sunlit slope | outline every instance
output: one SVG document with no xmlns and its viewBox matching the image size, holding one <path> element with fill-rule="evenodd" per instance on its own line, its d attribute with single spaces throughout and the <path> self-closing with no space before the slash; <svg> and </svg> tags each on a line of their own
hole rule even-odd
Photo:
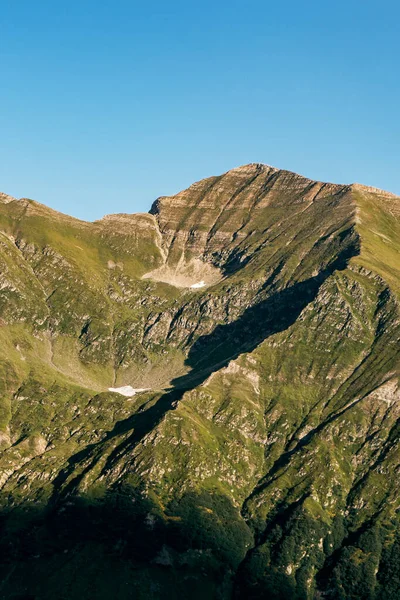
<svg viewBox="0 0 400 600">
<path fill-rule="evenodd" d="M 129 340 L 128 335 L 139 327 L 152 309 L 140 306 L 146 297 L 149 304 L 156 288 L 152 281 L 142 281 L 140 276 L 160 261 L 160 253 L 157 244 L 158 229 L 151 215 L 113 215 L 95 223 L 85 223 L 58 213 L 28 199 L 0 204 L 0 225 L 3 232 L 4 265 L 2 298 L 4 305 L 3 319 L 11 323 L 24 321 L 28 327 L 47 333 L 48 341 L 52 346 L 54 364 L 68 376 L 92 387 L 111 386 L 116 378 L 116 371 L 135 340 Z M 166 306 L 174 299 L 175 289 L 159 285 L 155 300 Z M 7 255 L 11 254 L 12 268 L 6 269 Z M 13 303 L 5 301 L 10 295 Z M 142 364 L 140 355 L 136 363 Z"/>
<path fill-rule="evenodd" d="M 354 185 L 353 190 L 354 198 L 358 208 L 357 228 L 362 242 L 362 250 L 359 262 L 384 277 L 394 290 L 399 294 L 400 278 L 400 197 L 381 191 L 362 186 Z"/>
<path fill-rule="evenodd" d="M 112 215 L 92 224 L 61 215 L 33 202 L 5 197 L 0 205 L 0 335 L 1 435 L 0 478 L 5 527 L 0 549 L 4 552 L 2 593 L 46 597 L 106 598 L 118 591 L 120 598 L 182 598 L 194 593 L 196 598 L 358 599 L 379 600 L 399 597 L 399 520 L 400 315 L 399 302 L 400 203 L 398 197 L 358 185 L 341 186 L 312 181 L 295 174 L 258 164 L 248 165 L 197 183 L 175 196 L 158 198 L 149 215 Z M 129 398 L 106 391 L 119 385 L 152 389 Z M 112 573 L 112 590 L 103 573 Z"/>
<path fill-rule="evenodd" d="M 200 199 L 207 182 L 201 182 L 179 195 L 188 206 L 180 215 L 175 198 L 158 200 L 153 215 L 111 215 L 95 223 L 86 223 L 55 212 L 31 200 L 11 200 L 0 204 L 0 226 L 20 268 L 30 273 L 32 298 L 23 303 L 26 309 L 38 300 L 47 315 L 42 328 L 48 332 L 55 365 L 78 383 L 92 387 L 132 384 L 138 387 L 165 385 L 173 376 L 185 372 L 183 361 L 191 345 L 197 338 L 209 334 L 218 323 L 235 321 L 247 307 L 258 304 L 274 289 L 282 288 L 315 276 L 331 266 L 341 253 L 356 252 L 356 235 L 354 229 L 354 205 L 346 187 L 313 182 L 292 173 L 277 171 L 261 165 L 250 165 L 229 172 L 218 179 L 219 183 L 206 193 L 206 201 Z M 195 290 L 190 287 L 206 278 L 211 273 L 211 286 Z M 28 320 L 33 327 L 38 327 L 39 319 L 32 315 Z M 162 271 L 162 283 L 151 274 Z M 166 368 L 166 357 L 170 358 L 171 366 Z M 14 310 L 12 322 L 19 319 Z"/>
</svg>

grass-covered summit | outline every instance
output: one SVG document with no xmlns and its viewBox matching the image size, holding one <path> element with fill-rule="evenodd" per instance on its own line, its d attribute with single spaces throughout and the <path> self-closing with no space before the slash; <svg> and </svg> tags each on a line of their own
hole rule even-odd
<svg viewBox="0 0 400 600">
<path fill-rule="evenodd" d="M 116 214 L 90 224 L 64 215 L 33 201 L 0 194 L 0 473 L 2 517 L 0 598 L 182 598 L 383 599 L 400 597 L 398 496 L 399 486 L 400 197 L 360 185 L 336 185 L 312 181 L 293 173 L 253 163 L 197 183 L 177 195 L 156 200 L 149 214 Z M 128 388 L 128 395 L 110 392 L 109 388 Z M 129 388 L 145 390 L 129 396 Z"/>
</svg>

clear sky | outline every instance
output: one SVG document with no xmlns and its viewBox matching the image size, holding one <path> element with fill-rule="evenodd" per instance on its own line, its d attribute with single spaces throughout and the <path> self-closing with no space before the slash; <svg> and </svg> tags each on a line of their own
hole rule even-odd
<svg viewBox="0 0 400 600">
<path fill-rule="evenodd" d="M 341 183 L 361 182 L 400 193 L 400 46 L 399 37 L 400 7 L 397 1 L 341 0 L 300 1 L 236 0 L 154 0 L 149 2 L 128 0 L 0 0 L 0 190 L 18 197 L 29 197 L 77 217 L 93 220 L 106 213 L 147 211 L 156 196 L 175 193 L 195 181 L 248 162 L 262 162 L 319 179 Z"/>
</svg>

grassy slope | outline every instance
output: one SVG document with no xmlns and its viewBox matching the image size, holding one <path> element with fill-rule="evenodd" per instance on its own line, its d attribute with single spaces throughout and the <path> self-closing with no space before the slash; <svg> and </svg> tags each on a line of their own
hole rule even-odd
<svg viewBox="0 0 400 600">
<path fill-rule="evenodd" d="M 400 233 L 400 199 L 383 193 L 376 193 L 360 188 L 355 193 L 355 197 L 358 207 L 358 228 L 362 241 L 362 252 L 360 258 L 360 263 L 382 276 L 396 293 L 400 293 L 400 249 L 399 245 Z"/>
<path fill-rule="evenodd" d="M 350 268 L 329 277 L 295 322 L 280 333 L 272 333 L 264 342 L 183 395 L 177 406 L 149 430 L 131 417 L 144 400 L 148 411 L 164 396 L 157 394 L 131 401 L 77 386 L 51 365 L 62 366 L 66 355 L 75 381 L 106 385 L 114 367 L 96 364 L 92 353 L 86 362 L 79 359 L 72 332 L 79 333 L 93 292 L 100 326 L 125 328 L 139 319 L 136 299 L 153 293 L 162 307 L 168 307 L 186 298 L 173 289 L 136 279 L 154 263 L 145 244 L 140 265 L 130 260 L 133 249 L 131 237 L 112 231 L 93 234 L 87 226 L 67 219 L 50 230 L 46 223 L 55 219 L 51 214 L 16 217 L 10 204 L 1 217 L 3 230 L 40 248 L 50 247 L 69 264 L 54 268 L 54 256 L 27 260 L 50 293 L 56 276 L 63 275 L 60 301 L 41 303 L 43 315 L 62 313 L 66 298 L 73 324 L 56 323 L 57 338 L 52 351 L 46 332 L 32 332 L 24 322 L 3 329 L 4 398 L 3 431 L 10 422 L 14 446 L 3 453 L 2 471 L 14 470 L 3 491 L 19 502 L 28 495 L 42 502 L 54 493 L 52 478 L 62 468 L 66 474 L 58 481 L 59 490 L 80 491 L 101 507 L 108 497 L 106 490 L 138 489 L 142 484 L 151 489 L 151 503 L 140 517 L 125 513 L 152 540 L 153 548 L 148 561 L 133 560 L 134 573 L 119 550 L 105 558 L 106 541 L 89 531 L 92 545 L 81 549 L 79 540 L 56 539 L 54 565 L 69 590 L 68 597 L 109 597 L 106 587 L 92 587 L 87 583 L 113 561 L 115 579 L 155 598 L 187 593 L 184 581 L 192 566 L 200 597 L 230 597 L 232 582 L 231 573 L 240 568 L 235 589 L 244 597 L 312 597 L 317 586 L 345 598 L 362 597 L 361 580 L 367 580 L 370 592 L 387 576 L 390 553 L 397 507 L 397 424 L 398 340 L 399 218 L 388 211 L 379 195 L 356 190 L 355 197 L 360 213 L 361 256 L 352 259 Z M 295 211 L 287 220 L 283 230 L 275 231 L 275 223 L 282 219 L 282 209 L 262 217 L 260 231 L 268 230 L 267 238 L 258 234 L 241 242 L 240 252 L 251 259 L 247 265 L 213 290 L 214 299 L 228 295 L 281 266 L 269 291 L 306 279 L 338 253 L 341 231 L 347 230 L 352 220 L 343 202 L 343 215 L 334 224 L 324 220 L 328 210 L 333 210 L 337 200 L 327 198 L 310 217 L 304 215 L 300 231 Z M 109 270 L 106 261 L 122 262 L 130 278 L 121 295 L 137 285 L 141 292 L 122 304 L 110 302 L 109 285 L 117 290 L 122 278 L 118 268 Z M 23 261 L 16 254 L 11 264 L 20 266 L 12 281 L 18 281 L 26 296 L 44 297 L 23 282 L 32 278 L 25 265 L 28 249 L 23 247 Z M 193 555 L 187 553 L 188 539 L 181 540 L 170 523 L 193 529 L 190 545 Z M 5 589 L 15 590 L 19 575 L 30 573 L 30 554 Z M 98 564 L 90 573 L 84 567 L 87 552 L 98 556 Z M 371 550 L 363 537 L 368 531 L 382 540 Z M 38 576 L 38 584 L 32 574 L 31 590 L 39 584 L 39 597 L 46 597 L 41 586 L 47 575 Z M 167 566 L 159 567 L 157 555 L 167 543 Z M 48 594 L 60 595 L 59 580 L 50 582 Z M 72 563 L 62 557 L 66 544 L 75 557 Z M 126 535 L 117 529 L 109 534 L 115 543 Z M 82 579 L 71 585 L 72 572 L 82 571 Z M 76 298 L 79 280 L 83 280 L 82 297 Z M 41 568 L 47 572 L 49 563 L 45 555 Z M 20 311 L 27 311 L 31 302 L 22 302 Z M 66 469 L 66 460 L 73 455 L 75 462 Z M 39 321 L 32 311 L 23 318 Z M 230 566 L 222 577 L 219 564 Z M 237 295 L 238 308 L 247 299 Z M 185 309 L 192 315 L 194 302 Z M 352 576 L 344 573 L 354 564 Z M 14 245 L 5 240 L 10 253 Z M 135 437 L 142 426 L 144 436 Z M 125 541 L 134 553 L 130 539 Z"/>
</svg>

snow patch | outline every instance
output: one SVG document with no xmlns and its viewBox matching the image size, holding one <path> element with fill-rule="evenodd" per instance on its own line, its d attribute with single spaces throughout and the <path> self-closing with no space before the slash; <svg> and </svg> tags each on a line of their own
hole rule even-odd
<svg viewBox="0 0 400 600">
<path fill-rule="evenodd" d="M 202 281 L 201 281 L 190 286 L 191 289 L 192 287 L 192 289 L 205 287 L 206 284 L 205 283 L 203 279 Z"/>
<path fill-rule="evenodd" d="M 143 388 L 135 389 L 128 385 L 127 386 L 123 386 L 116 388 L 108 388 L 109 391 L 121 394 L 122 395 L 127 397 L 131 397 L 137 394 L 142 392 L 149 391 L 149 388 Z"/>
</svg>

